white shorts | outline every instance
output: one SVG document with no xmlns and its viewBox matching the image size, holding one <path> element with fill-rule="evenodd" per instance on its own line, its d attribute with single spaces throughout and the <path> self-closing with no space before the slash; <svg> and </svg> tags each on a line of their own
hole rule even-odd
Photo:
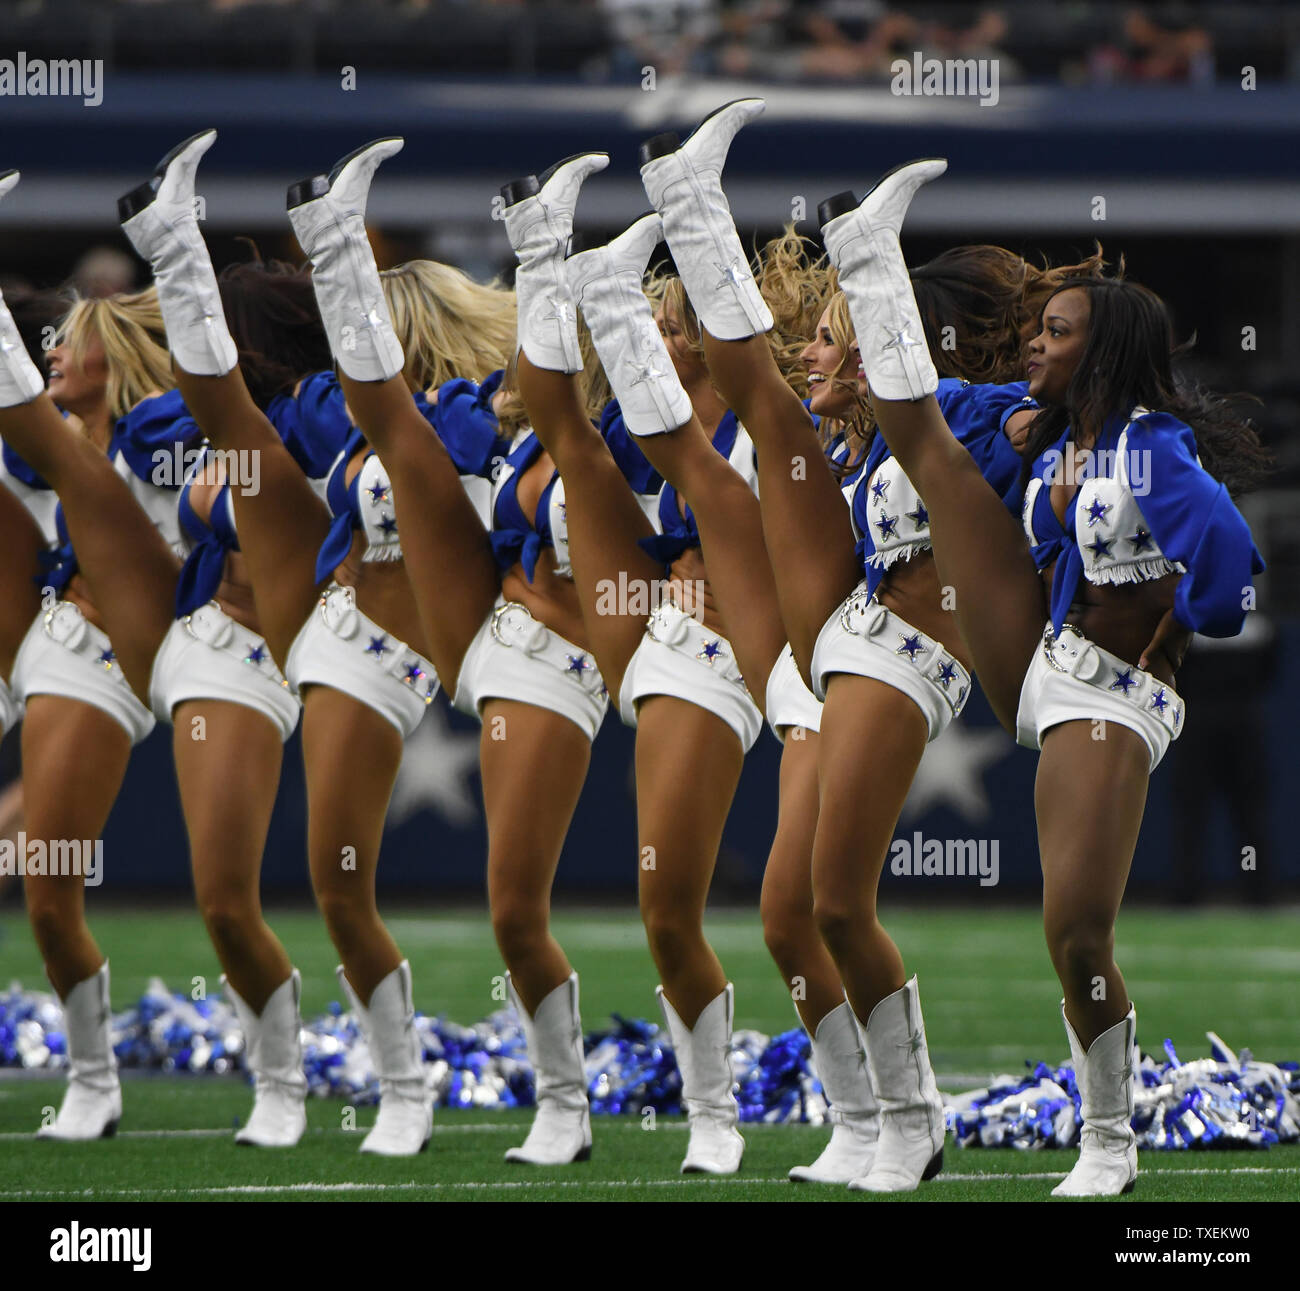
<svg viewBox="0 0 1300 1291">
<path fill-rule="evenodd" d="M 607 689 L 592 655 L 536 620 L 524 605 L 499 598 L 464 655 L 452 704 L 460 711 L 480 719 L 482 704 L 490 699 L 512 700 L 546 709 L 573 721 L 593 741 L 608 707 Z"/>
<path fill-rule="evenodd" d="M 150 705 L 157 719 L 170 724 L 175 706 L 187 700 L 218 700 L 239 704 L 266 715 L 279 731 L 282 741 L 289 739 L 297 723 L 302 705 L 273 661 L 264 641 L 226 614 L 216 602 L 210 602 L 173 623 L 155 658 L 150 682 Z"/>
<path fill-rule="evenodd" d="M 1159 765 L 1171 742 L 1181 734 L 1186 706 L 1172 687 L 1096 645 L 1071 625 L 1064 625 L 1060 636 L 1055 639 L 1049 622 L 1022 685 L 1017 717 L 1017 743 L 1028 748 L 1041 748 L 1043 735 L 1052 726 L 1069 721 L 1111 721 L 1138 733 L 1149 750 L 1151 772 Z"/>
<path fill-rule="evenodd" d="M 629 727 L 637 725 L 636 701 L 652 695 L 665 695 L 687 701 L 715 714 L 735 732 L 747 754 L 761 732 L 763 718 L 746 687 L 729 640 L 710 631 L 693 616 L 671 602 L 664 602 L 649 617 L 644 635 L 625 671 L 619 697 L 620 716 Z"/>
<path fill-rule="evenodd" d="M 127 732 L 133 745 L 147 737 L 156 725 L 154 717 L 135 695 L 120 668 L 107 635 L 87 620 L 73 602 L 59 601 L 52 609 L 39 611 L 20 647 L 13 669 L 10 685 L 14 697 L 23 708 L 34 694 L 62 695 L 91 705 L 113 717 Z"/>
<path fill-rule="evenodd" d="M 849 673 L 879 680 L 901 691 L 916 702 L 927 722 L 929 742 L 937 738 L 963 709 L 972 685 L 968 671 L 940 644 L 867 595 L 865 579 L 825 623 L 815 643 L 812 665 L 813 694 L 824 702 L 827 680 L 835 673 Z"/>
<path fill-rule="evenodd" d="M 331 583 L 290 647 L 285 674 L 296 695 L 308 685 L 324 685 L 349 695 L 367 705 L 391 722 L 406 739 L 415 730 L 438 689 L 438 677 L 431 663 L 357 609 L 353 588 Z"/>
<path fill-rule="evenodd" d="M 20 720 L 22 714 L 22 708 L 7 684 L 0 679 L 0 739 Z"/>
<path fill-rule="evenodd" d="M 787 644 L 778 658 L 769 676 L 766 691 L 766 709 L 768 726 L 783 744 L 786 729 L 797 726 L 813 732 L 820 732 L 822 704 L 805 685 L 798 671 L 791 647 Z"/>
</svg>

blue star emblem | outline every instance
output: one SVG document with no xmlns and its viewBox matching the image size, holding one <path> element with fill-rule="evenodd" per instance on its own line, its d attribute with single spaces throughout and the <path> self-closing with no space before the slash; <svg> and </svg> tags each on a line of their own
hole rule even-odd
<svg viewBox="0 0 1300 1291">
<path fill-rule="evenodd" d="M 918 499 L 916 510 L 905 513 L 908 518 L 912 520 L 917 530 L 925 528 L 928 524 L 928 512 L 923 503 Z"/>
<path fill-rule="evenodd" d="M 1169 702 L 1166 696 L 1166 690 L 1162 686 L 1153 696 L 1151 702 L 1151 708 L 1162 715 L 1167 707 Z"/>
<path fill-rule="evenodd" d="M 1090 504 L 1087 510 L 1088 514 L 1088 526 L 1093 527 L 1104 519 L 1113 505 L 1103 503 L 1098 499 L 1094 499 Z"/>
<path fill-rule="evenodd" d="M 101 651 L 97 661 L 106 668 L 111 668 L 117 659 L 114 651 L 111 647 Z"/>
<path fill-rule="evenodd" d="M 382 516 L 378 523 L 378 528 L 383 532 L 385 536 L 390 536 L 396 532 L 397 528 L 397 523 L 394 517 L 388 516 Z"/>
<path fill-rule="evenodd" d="M 900 633 L 899 636 L 902 643 L 895 653 L 907 654 L 910 660 L 915 660 L 918 654 L 926 653 L 926 649 L 919 640 L 919 633 L 914 633 L 910 636 Z"/>
<path fill-rule="evenodd" d="M 871 491 L 873 496 L 873 500 L 877 502 L 882 502 L 886 500 L 888 491 L 891 481 L 887 478 L 881 478 L 877 477 L 871 485 Z"/>
<path fill-rule="evenodd" d="M 406 672 L 402 680 L 408 684 L 413 685 L 425 676 L 424 671 L 417 662 L 411 661 L 406 666 Z"/>
<path fill-rule="evenodd" d="M 567 655 L 568 663 L 567 672 L 579 679 L 585 671 L 590 670 L 592 666 L 586 655 Z"/>
<path fill-rule="evenodd" d="M 1129 668 L 1124 670 L 1112 669 L 1115 675 L 1115 679 L 1108 688 L 1112 691 L 1121 691 L 1127 697 L 1130 689 L 1138 683 L 1132 675 L 1133 669 Z"/>
<path fill-rule="evenodd" d="M 1112 558 L 1111 548 L 1115 540 L 1103 538 L 1099 533 L 1091 543 L 1086 545 L 1086 550 L 1093 552 L 1095 558 L 1099 560 L 1103 558 Z"/>
<path fill-rule="evenodd" d="M 956 679 L 956 673 L 955 668 L 951 660 L 947 660 L 941 665 L 938 676 L 938 680 L 947 691 L 951 682 Z"/>
<path fill-rule="evenodd" d="M 389 494 L 389 484 L 382 481 L 378 481 L 368 489 L 371 497 L 372 504 L 378 505 L 388 500 Z"/>
<path fill-rule="evenodd" d="M 366 652 L 374 654 L 378 658 L 382 658 L 383 655 L 390 651 L 392 647 L 387 644 L 387 637 L 385 633 L 382 637 L 371 637 L 369 646 L 366 647 Z"/>
<path fill-rule="evenodd" d="M 718 657 L 722 657 L 722 653 L 720 638 L 705 643 L 696 658 L 712 665 Z"/>
<path fill-rule="evenodd" d="M 265 645 L 259 642 L 251 648 L 244 658 L 243 662 L 256 666 L 258 666 L 265 662 L 267 657 Z"/>
<path fill-rule="evenodd" d="M 875 523 L 880 532 L 881 539 L 898 538 L 896 526 L 899 516 L 890 516 L 882 512 L 881 518 Z"/>
<path fill-rule="evenodd" d="M 1152 547 L 1153 539 L 1149 531 L 1143 526 L 1139 525 L 1135 533 L 1127 539 L 1136 554 Z"/>
</svg>

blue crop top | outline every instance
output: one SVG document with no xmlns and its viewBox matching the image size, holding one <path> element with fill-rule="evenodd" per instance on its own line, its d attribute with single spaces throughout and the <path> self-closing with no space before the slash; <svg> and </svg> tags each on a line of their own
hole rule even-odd
<svg viewBox="0 0 1300 1291">
<path fill-rule="evenodd" d="M 1023 498 L 1022 519 L 1038 570 L 1055 564 L 1051 593 L 1051 620 L 1054 631 L 1060 633 L 1082 578 L 1094 584 L 1134 583 L 1181 573 L 1172 608 L 1181 626 L 1214 637 L 1235 636 L 1244 624 L 1251 578 L 1265 569 L 1247 525 L 1224 486 L 1200 466 L 1193 430 L 1171 414 L 1135 407 L 1130 414 L 1110 418 L 1079 472 L 1079 485 L 1068 504 L 1064 526 L 1051 505 L 1051 484 L 1068 466 L 1065 447 L 1072 434 L 1069 430 L 1036 460 Z"/>
<path fill-rule="evenodd" d="M 330 468 L 326 498 L 335 519 L 318 555 L 316 573 L 318 581 L 326 581 L 349 555 L 355 530 L 362 530 L 368 539 L 362 561 L 394 561 L 402 558 L 390 477 L 373 449 L 368 449 L 362 431 L 351 426 Z M 458 377 L 441 385 L 432 403 L 421 391 L 413 396 L 417 408 L 435 431 L 462 477 L 490 478 L 494 465 L 507 459 L 509 447 L 490 404 L 505 373 L 497 371 L 480 384 Z M 348 467 L 354 457 L 365 450 L 361 468 L 348 480 Z M 338 388 L 333 372 L 319 375 Z"/>
<path fill-rule="evenodd" d="M 534 518 L 530 521 L 519 504 L 517 493 L 520 476 L 544 453 L 544 447 L 530 430 L 516 439 L 513 447 L 491 472 L 493 484 L 490 539 L 498 568 L 503 574 L 519 562 L 531 583 L 541 551 L 550 547 L 555 556 L 555 572 L 561 577 L 571 577 L 564 486 L 558 472 L 553 472 L 540 494 Z M 609 402 L 603 410 L 599 430 L 622 474 L 637 494 L 656 493 L 663 484 L 662 478 L 653 470 L 626 427 L 616 401 Z"/>
<path fill-rule="evenodd" d="M 878 432 L 851 491 L 851 514 L 869 594 L 873 596 L 887 568 L 931 547 L 929 515 L 920 496 Z M 968 450 L 987 481 L 1004 500 L 1014 494 L 1023 463 L 1003 431 L 1007 420 L 1016 411 L 1037 406 L 1027 397 L 1027 383 L 1019 382 L 1003 385 L 974 385 L 947 377 L 939 381 L 936 398 L 954 437 Z"/>
</svg>

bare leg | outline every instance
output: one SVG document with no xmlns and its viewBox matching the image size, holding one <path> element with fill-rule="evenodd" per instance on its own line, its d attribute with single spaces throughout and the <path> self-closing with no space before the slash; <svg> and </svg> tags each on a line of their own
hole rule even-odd
<svg viewBox="0 0 1300 1291">
<path fill-rule="evenodd" d="M 819 739 L 820 811 L 813 855 L 814 917 L 841 976 L 851 1005 L 859 1020 L 866 1021 L 877 1003 L 903 986 L 905 978 L 900 952 L 878 920 L 877 887 L 897 821 L 925 747 L 928 729 L 917 705 L 902 692 L 878 680 L 840 673 L 830 677 Z"/>
<path fill-rule="evenodd" d="M 779 610 L 776 584 L 768 557 L 759 502 L 741 477 L 715 449 L 695 416 L 686 424 L 671 433 L 641 438 L 638 443 L 655 469 L 678 489 L 694 513 L 709 580 L 743 675 L 755 683 L 750 689 L 760 710 L 765 706 L 766 680 L 788 637 Z"/>
<path fill-rule="evenodd" d="M 219 449 L 246 453 L 259 464 L 259 488 L 256 494 L 232 485 L 231 492 L 240 546 L 247 562 L 258 620 L 274 658 L 282 670 L 294 640 L 314 606 L 319 589 L 315 567 L 318 552 L 330 528 L 329 512 L 260 409 L 254 403 L 237 368 L 221 376 L 194 376 L 176 367 L 177 380 L 187 407 L 211 442 Z"/>
<path fill-rule="evenodd" d="M 800 1018 L 811 1035 L 823 1018 L 844 1001 L 843 987 L 835 963 L 826 947 L 814 917 L 812 877 L 812 853 L 818 818 L 818 735 L 808 730 L 800 740 L 792 730 L 787 736 L 781 760 L 779 818 L 764 874 L 760 908 L 766 944 L 791 994 Z"/>
<path fill-rule="evenodd" d="M 705 333 L 705 354 L 714 384 L 750 434 L 757 448 L 762 525 L 771 560 L 781 615 L 804 682 L 809 681 L 812 650 L 823 624 L 863 578 L 847 509 L 817 439 L 810 416 L 777 368 L 764 336 L 738 341 L 719 341 Z"/>
<path fill-rule="evenodd" d="M 563 843 L 585 780 L 590 757 L 590 743 L 575 723 L 546 709 L 512 701 L 493 699 L 484 704 L 481 749 L 482 782 L 489 837 L 488 874 L 489 903 L 495 937 L 515 988 L 530 1015 L 573 972 L 570 963 L 549 929 L 551 890 Z"/>
<path fill-rule="evenodd" d="M 692 1028 L 702 1010 L 724 990 L 728 979 L 703 933 L 703 916 L 723 830 L 743 763 L 743 750 L 733 731 L 713 713 L 682 700 L 656 694 L 640 702 L 636 750 L 636 777 L 640 847 L 640 906 L 649 944 L 666 995 L 686 1027 Z"/>
<path fill-rule="evenodd" d="M 62 502 L 68 533 L 127 680 L 138 695 L 146 695 L 154 657 L 173 620 L 173 600 L 179 562 L 104 453 L 89 440 L 69 428 L 47 395 L 41 394 L 29 403 L 0 409 L 0 435 L 53 487 Z"/>
<path fill-rule="evenodd" d="M 0 620 L 0 678 L 9 678 L 18 649 L 40 607 L 40 598 L 37 579 L 40 571 L 38 555 L 45 545 L 40 530 L 24 506 L 8 488 L 0 486 L 0 564 L 0 606 L 4 607 Z"/>
<path fill-rule="evenodd" d="M 1126 1015 L 1130 1006 L 1126 985 L 1113 957 L 1114 928 L 1141 824 L 1147 794 L 1149 754 L 1137 734 L 1114 723 L 1106 723 L 1104 740 L 1093 739 L 1093 722 L 1070 721 L 1051 729 L 1045 736 L 1036 782 L 1035 797 L 1044 885 L 1044 921 L 1049 950 L 1064 992 L 1066 1017 L 1085 1047 Z"/>
<path fill-rule="evenodd" d="M 260 874 L 267 833 L 279 783 L 283 747 L 277 729 L 262 714 L 238 704 L 211 700 L 182 702 L 174 711 L 174 755 L 189 841 L 197 905 L 225 973 L 237 994 L 259 1015 L 273 991 L 288 978 L 292 967 L 288 955 L 263 918 L 260 900 Z M 199 716 L 204 720 L 204 740 L 192 738 L 192 721 Z"/>
<path fill-rule="evenodd" d="M 35 695 L 29 700 L 21 738 L 29 841 L 99 840 L 123 779 L 131 748 L 129 737 L 117 721 L 93 706 L 59 696 Z M 28 916 L 51 983 L 60 997 L 66 997 L 73 987 L 98 971 L 105 959 L 92 937 L 85 918 L 83 877 L 27 876 L 25 882 Z"/>
<path fill-rule="evenodd" d="M 1013 734 L 1021 687 L 1048 615 L 1043 586 L 1034 566 L 1023 529 L 982 475 L 969 453 L 952 435 L 933 395 L 915 402 L 877 400 L 874 405 L 881 432 L 929 511 L 934 556 L 942 585 L 954 589 L 952 604 L 958 627 L 974 661 L 979 680 L 1001 724 Z"/>
<path fill-rule="evenodd" d="M 303 742 L 309 810 L 309 859 L 316 898 L 351 985 L 363 1003 L 368 1003 L 376 986 L 402 963 L 402 955 L 377 910 L 375 884 L 385 814 L 402 755 L 402 739 L 394 726 L 372 709 L 349 696 L 327 687 L 311 686 L 304 695 Z"/>
<path fill-rule="evenodd" d="M 462 484 L 454 463 L 415 406 L 408 388 L 400 376 L 384 381 L 356 381 L 339 372 L 349 407 L 392 478 L 395 513 L 409 576 L 435 668 L 449 694 L 453 693 L 465 652 L 493 606 L 500 591 L 500 579 L 486 531 Z"/>
<path fill-rule="evenodd" d="M 587 416 L 573 376 L 535 367 L 521 351 L 518 360 L 518 380 L 534 432 L 554 461 L 564 482 L 567 526 L 575 583 L 581 600 L 584 620 L 601 673 L 612 696 L 618 694 L 628 662 L 644 635 L 645 614 L 610 613 L 603 587 L 618 587 L 622 577 L 630 588 L 640 585 L 649 593 L 663 578 L 663 567 L 636 544 L 640 538 L 652 536 L 654 530 L 599 433 Z"/>
</svg>

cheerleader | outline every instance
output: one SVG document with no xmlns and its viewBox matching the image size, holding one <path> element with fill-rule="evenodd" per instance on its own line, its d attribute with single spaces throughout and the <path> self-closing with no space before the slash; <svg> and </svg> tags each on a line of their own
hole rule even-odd
<svg viewBox="0 0 1300 1291">
<path fill-rule="evenodd" d="M 313 280 L 349 406 L 390 470 L 405 552 L 430 649 L 457 708 L 483 721 L 482 765 L 490 844 L 489 885 L 494 927 L 510 972 L 509 988 L 524 1029 L 537 1081 L 537 1113 L 524 1145 L 507 1153 L 508 1160 L 557 1165 L 586 1159 L 592 1150 L 576 975 L 549 930 L 549 894 L 560 848 L 586 772 L 590 746 L 608 705 L 605 684 L 586 646 L 582 615 L 569 571 L 565 494 L 550 459 L 533 436 L 520 438 L 494 474 L 491 539 L 461 486 L 454 461 L 413 408 L 400 376 L 406 362 L 364 232 L 364 205 L 375 167 L 403 145 L 391 138 L 361 148 L 324 176 L 290 187 L 288 216 L 313 265 Z M 486 383 L 479 391 L 480 411 L 491 409 L 497 398 Z M 575 370 L 583 367 L 575 336 Z"/>
<path fill-rule="evenodd" d="M 360 473 L 379 498 L 387 488 L 382 469 L 357 448 L 336 467 L 330 490 L 347 519 L 342 527 L 346 558 L 353 525 L 363 526 L 375 545 L 390 544 L 383 560 L 362 558 L 353 586 L 330 580 L 331 513 L 250 393 L 238 366 L 216 279 L 193 214 L 193 173 L 216 134 L 210 130 L 187 141 L 165 157 L 152 179 L 118 203 L 125 233 L 153 269 L 178 381 L 186 405 L 215 448 L 258 463 L 259 488 L 232 487 L 218 516 L 236 532 L 270 658 L 258 659 L 258 667 L 279 666 L 284 678 L 303 699 L 303 744 L 308 793 L 308 845 L 313 888 L 341 962 L 337 975 L 364 1033 L 380 1083 L 380 1111 L 360 1150 L 383 1155 L 411 1155 L 428 1146 L 434 1094 L 414 1022 L 410 969 L 381 920 L 375 900 L 375 876 L 385 813 L 406 736 L 415 729 L 436 689 L 436 675 L 426 656 L 400 561 L 392 559 L 396 525 L 364 509 Z M 300 414 L 318 396 L 337 413 L 340 398 L 309 384 L 297 394 Z"/>
<path fill-rule="evenodd" d="M 745 754 L 761 729 L 762 716 L 744 678 L 766 679 L 783 640 L 752 487 L 753 449 L 737 419 L 684 363 L 693 394 L 678 380 L 642 289 L 646 263 L 661 234 L 656 216 L 638 222 L 612 243 L 563 258 L 580 183 L 606 163 L 602 154 L 588 154 L 506 187 L 506 228 L 519 259 L 520 387 L 540 438 L 549 446 L 567 486 L 570 540 L 594 651 L 619 699 L 622 719 L 637 727 L 637 796 L 641 840 L 640 899 L 650 947 L 664 980 L 658 992 L 679 1068 L 691 1132 L 683 1172 L 735 1173 L 743 1155 L 730 1063 L 734 993 L 703 933 L 702 916 L 721 834 Z M 575 308 L 582 312 L 619 403 L 619 417 L 652 465 L 670 482 L 659 498 L 662 537 L 647 540 L 645 521 L 576 403 L 572 384 Z M 669 560 L 668 598 L 653 611 L 647 626 L 634 610 L 608 605 L 602 587 L 656 588 Z M 711 505 L 694 511 L 695 499 L 708 495 Z"/>
<path fill-rule="evenodd" d="M 1079 277 L 1061 283 L 1042 311 L 1042 329 L 1029 346 L 1029 392 L 1044 406 L 1029 433 L 1021 529 L 955 445 L 935 398 L 936 374 L 921 334 L 897 239 L 907 207 L 918 187 L 943 173 L 947 163 L 936 158 L 903 166 L 886 176 L 859 205 L 849 193 L 822 204 L 823 234 L 854 316 L 881 431 L 932 508 L 937 562 L 956 591 L 959 618 L 996 713 L 1023 745 L 1041 749 L 1035 797 L 1044 880 L 1044 921 L 1048 945 L 1064 994 L 1062 1009 L 1082 1104 L 1080 1159 L 1053 1195 L 1074 1197 L 1128 1193 L 1137 1179 L 1133 1062 L 1136 1015 L 1113 954 L 1113 930 L 1142 820 L 1149 776 L 1181 730 L 1186 710 L 1172 683 L 1190 632 L 1227 637 L 1240 632 L 1262 562 L 1229 492 L 1253 482 L 1268 460 L 1256 435 L 1220 398 L 1174 381 L 1169 311 L 1153 292 L 1122 278 Z"/>
<path fill-rule="evenodd" d="M 58 524 L 62 544 L 46 581 L 51 590 L 20 645 L 11 671 L 12 694 L 25 712 L 22 747 L 28 836 L 46 841 L 100 838 L 134 746 L 152 730 L 155 719 L 136 694 L 147 694 L 152 655 L 170 619 L 166 595 L 175 582 L 178 560 L 164 533 L 173 536 L 172 497 L 132 471 L 127 455 L 108 456 L 114 420 L 150 391 L 170 385 L 165 350 L 158 343 L 162 323 L 151 293 L 78 303 L 61 328 L 63 342 L 50 353 L 50 390 L 83 425 L 82 434 L 68 428 L 20 341 L 7 309 L 0 301 L 0 435 L 21 460 L 31 488 L 47 483 L 60 497 Z M 63 1002 L 69 1061 L 69 1087 L 55 1119 L 37 1132 L 47 1139 L 92 1139 L 113 1134 L 121 1114 L 121 1096 L 111 1038 L 108 964 L 86 925 L 82 876 L 28 875 L 25 880 L 28 914 L 51 983 Z M 163 590 L 138 617 L 113 613 L 142 585 Z M 17 172 L 0 177 L 0 195 L 15 186 Z M 116 549 L 99 536 L 118 531 L 124 536 Z M 153 511 L 142 525 L 141 500 Z M 112 622 L 112 640 L 101 625 Z"/>
<path fill-rule="evenodd" d="M 970 688 L 969 658 L 945 604 L 932 562 L 914 559 L 929 547 L 928 515 L 919 495 L 885 451 L 873 453 L 862 467 L 863 546 L 856 550 L 832 474 L 824 469 L 809 415 L 776 370 L 761 334 L 771 325 L 731 223 L 718 178 L 731 138 L 763 105 L 752 100 L 729 105 L 706 120 L 683 147 L 670 135 L 643 146 L 642 181 L 664 220 L 670 249 L 705 330 L 705 349 L 715 384 L 748 425 L 758 447 L 764 531 L 774 555 L 778 597 L 800 672 L 824 701 L 819 742 L 820 807 L 812 861 L 815 921 L 836 965 L 865 1047 L 881 1124 L 869 1168 L 851 1187 L 877 1192 L 910 1190 L 942 1168 L 943 1109 L 929 1061 L 916 979 L 905 976 L 900 955 L 876 915 L 876 889 L 887 846 L 925 746 L 961 711 Z M 961 436 L 990 478 L 1009 488 L 1020 464 L 1003 431 L 1025 393 L 1018 387 L 968 387 L 952 381 L 944 392 Z"/>
</svg>

